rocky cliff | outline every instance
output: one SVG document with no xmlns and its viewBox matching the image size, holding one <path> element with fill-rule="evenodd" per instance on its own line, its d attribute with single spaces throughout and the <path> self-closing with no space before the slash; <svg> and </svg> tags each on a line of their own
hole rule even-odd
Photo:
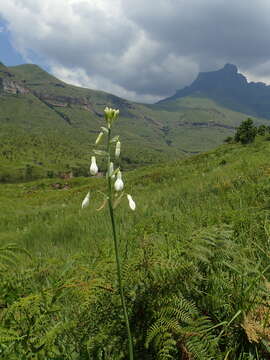
<svg viewBox="0 0 270 360">
<path fill-rule="evenodd" d="M 257 116 L 270 119 L 270 87 L 263 83 L 248 82 L 244 75 L 238 73 L 237 67 L 232 64 L 227 64 L 221 69 L 216 71 L 199 73 L 199 75 L 191 85 L 179 90 L 172 96 L 159 102 L 162 103 L 175 100 L 188 96 L 197 96 L 210 98 L 218 102 L 218 103 L 231 109 L 249 114 L 253 116 Z"/>
</svg>

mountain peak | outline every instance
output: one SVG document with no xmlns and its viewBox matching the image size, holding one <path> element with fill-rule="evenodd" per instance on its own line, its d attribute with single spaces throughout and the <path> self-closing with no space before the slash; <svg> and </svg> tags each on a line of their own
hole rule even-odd
<svg viewBox="0 0 270 360">
<path fill-rule="evenodd" d="M 225 71 L 223 72 L 235 74 L 238 72 L 237 66 L 233 64 L 227 63 L 226 63 L 222 69 L 219 71 Z"/>
<path fill-rule="evenodd" d="M 244 75 L 238 72 L 237 66 L 233 64 L 227 63 L 224 67 L 218 70 L 207 72 L 200 72 L 191 85 L 179 90 L 172 96 L 166 99 L 160 101 L 160 103 L 164 102 L 171 101 L 190 96 L 197 97 L 204 97 L 209 98 L 220 104 L 233 110 L 242 112 L 252 116 L 264 117 L 270 119 L 270 87 L 262 83 L 249 83 Z"/>
</svg>

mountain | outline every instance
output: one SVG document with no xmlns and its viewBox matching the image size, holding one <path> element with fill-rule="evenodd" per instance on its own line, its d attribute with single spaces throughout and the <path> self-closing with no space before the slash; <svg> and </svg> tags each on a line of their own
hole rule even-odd
<svg viewBox="0 0 270 360">
<path fill-rule="evenodd" d="M 153 164 L 177 157 L 181 157 L 213 148 L 220 144 L 228 136 L 234 134 L 235 128 L 248 116 L 244 113 L 231 110 L 212 98 L 198 93 L 187 94 L 179 98 L 167 100 L 159 104 L 149 105 L 135 103 L 105 92 L 92 90 L 67 84 L 51 75 L 36 65 L 30 64 L 8 67 L 0 63 L 0 181 L 8 181 L 57 176 L 62 173 L 71 172 L 76 176 L 88 174 L 89 161 L 93 144 L 101 126 L 104 124 L 103 113 L 105 105 L 120 109 L 120 117 L 115 126 L 115 132 L 120 134 L 123 145 L 122 168 L 133 168 L 140 165 Z M 258 124 L 265 121 L 257 119 Z"/>
<path fill-rule="evenodd" d="M 169 148 L 163 139 L 162 125 L 148 117 L 147 112 L 143 106 L 132 103 L 111 94 L 82 88 L 66 84 L 46 72 L 37 66 L 28 64 L 9 68 L 1 65 L 0 71 L 0 122 L 1 126 L 0 141 L 0 180 L 8 181 L 25 177 L 39 177 L 48 174 L 52 176 L 61 172 L 71 171 L 76 175 L 87 175 L 92 145 L 103 122 L 103 111 L 106 105 L 120 109 L 121 115 L 115 130 L 120 133 L 127 145 L 123 144 L 125 151 L 123 159 L 123 166 L 153 163 L 160 159 L 175 155 L 180 152 L 173 148 Z"/>
<path fill-rule="evenodd" d="M 244 75 L 238 73 L 237 67 L 231 64 L 227 64 L 221 69 L 216 71 L 206 72 L 201 72 L 192 84 L 178 91 L 172 96 L 159 102 L 162 103 L 189 96 L 197 96 L 210 98 L 221 105 L 236 111 L 243 112 L 252 116 L 255 116 L 270 119 L 270 87 L 260 82 L 248 82 Z"/>
</svg>

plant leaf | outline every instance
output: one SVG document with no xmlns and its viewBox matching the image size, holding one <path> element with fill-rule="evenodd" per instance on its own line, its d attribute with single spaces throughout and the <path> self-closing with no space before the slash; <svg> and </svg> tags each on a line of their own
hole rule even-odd
<svg viewBox="0 0 270 360">
<path fill-rule="evenodd" d="M 105 127 L 101 127 L 102 131 L 106 132 L 107 133 L 108 133 L 108 129 Z"/>
</svg>

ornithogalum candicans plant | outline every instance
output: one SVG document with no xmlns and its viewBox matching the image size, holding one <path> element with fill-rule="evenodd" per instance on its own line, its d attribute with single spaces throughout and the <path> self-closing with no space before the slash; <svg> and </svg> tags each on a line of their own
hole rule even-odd
<svg viewBox="0 0 270 360">
<path fill-rule="evenodd" d="M 93 149 L 95 155 L 105 157 L 107 166 L 106 178 L 107 182 L 107 192 L 105 195 L 105 201 L 102 207 L 108 205 L 109 212 L 112 228 L 112 233 L 114 245 L 119 290 L 123 312 L 127 330 L 129 349 L 129 359 L 134 360 L 133 349 L 133 343 L 130 328 L 122 281 L 121 268 L 121 260 L 119 250 L 119 243 L 116 230 L 116 225 L 114 213 L 114 210 L 119 203 L 123 196 L 124 183 L 122 179 L 122 174 L 120 168 L 115 166 L 114 162 L 119 160 L 121 149 L 121 144 L 119 140 L 119 136 L 112 137 L 112 128 L 113 124 L 117 119 L 119 115 L 119 110 L 106 107 L 104 111 L 106 123 L 106 127 L 101 127 L 101 131 L 98 136 L 94 144 L 97 145 L 104 141 L 105 145 L 105 150 Z M 98 172 L 98 167 L 96 161 L 96 156 L 91 156 L 90 175 L 96 175 Z M 135 202 L 130 194 L 127 194 L 127 198 L 130 209 L 134 211 L 136 207 Z M 90 194 L 88 193 L 82 203 L 82 208 L 88 207 L 89 203 Z"/>
</svg>

